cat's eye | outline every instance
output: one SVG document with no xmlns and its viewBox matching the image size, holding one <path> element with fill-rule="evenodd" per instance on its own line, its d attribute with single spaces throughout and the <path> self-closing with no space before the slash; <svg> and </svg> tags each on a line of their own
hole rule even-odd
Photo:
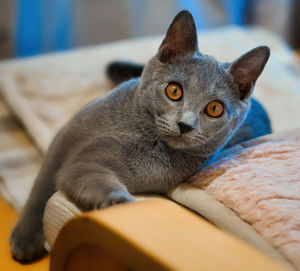
<svg viewBox="0 0 300 271">
<path fill-rule="evenodd" d="M 217 101 L 213 101 L 209 103 L 208 103 L 205 109 L 205 113 L 209 116 L 215 118 L 217 118 L 221 116 L 224 110 L 223 104 L 221 102 Z"/>
<path fill-rule="evenodd" d="M 174 101 L 178 101 L 181 100 L 182 96 L 183 96 L 183 92 L 182 88 L 179 84 L 175 83 L 171 83 L 167 85 L 166 89 L 166 93 L 167 97 Z"/>
</svg>

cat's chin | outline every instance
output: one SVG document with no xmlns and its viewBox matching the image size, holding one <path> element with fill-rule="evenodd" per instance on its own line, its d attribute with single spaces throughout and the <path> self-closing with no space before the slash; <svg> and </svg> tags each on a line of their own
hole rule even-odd
<svg viewBox="0 0 300 271">
<path fill-rule="evenodd" d="M 192 150 L 196 148 L 199 148 L 199 144 L 196 144 L 186 137 L 182 135 L 176 136 L 170 136 L 166 135 L 166 136 L 161 137 L 162 141 L 164 142 L 170 147 L 174 149 L 185 150 Z"/>
</svg>

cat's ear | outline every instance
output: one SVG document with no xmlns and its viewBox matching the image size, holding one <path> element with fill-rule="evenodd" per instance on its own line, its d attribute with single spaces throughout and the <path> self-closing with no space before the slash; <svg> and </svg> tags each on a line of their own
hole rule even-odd
<svg viewBox="0 0 300 271">
<path fill-rule="evenodd" d="M 244 99 L 250 96 L 256 81 L 259 76 L 262 72 L 267 61 L 270 55 L 270 49 L 264 45 L 259 47 L 255 48 L 240 57 L 230 65 L 228 69 L 234 80 L 237 85 L 238 85 L 241 99 Z"/>
<path fill-rule="evenodd" d="M 168 29 L 166 36 L 160 46 L 159 50 L 158 57 L 161 62 L 166 62 L 173 58 L 185 56 L 195 54 L 198 50 L 197 39 L 197 35 L 195 23 L 192 14 L 185 9 L 176 15 Z"/>
</svg>

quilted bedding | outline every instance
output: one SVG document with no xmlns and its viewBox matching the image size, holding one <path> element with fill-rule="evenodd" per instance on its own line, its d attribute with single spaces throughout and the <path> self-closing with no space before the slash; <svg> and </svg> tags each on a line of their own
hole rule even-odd
<svg viewBox="0 0 300 271">
<path fill-rule="evenodd" d="M 202 189 L 219 201 L 238 214 L 238 216 L 248 223 L 253 226 L 256 231 L 263 236 L 289 260 L 300 270 L 300 132 L 284 139 L 267 142 L 254 146 L 245 149 L 239 153 L 224 158 L 199 172 L 188 181 L 190 183 Z"/>
</svg>

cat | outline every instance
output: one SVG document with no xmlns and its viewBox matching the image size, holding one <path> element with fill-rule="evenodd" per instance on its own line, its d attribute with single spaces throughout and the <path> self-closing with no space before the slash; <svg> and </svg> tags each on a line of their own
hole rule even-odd
<svg viewBox="0 0 300 271">
<path fill-rule="evenodd" d="M 242 142 L 261 136 L 272 133 L 271 123 L 267 113 L 263 106 L 255 99 L 251 96 L 250 105 L 250 109 L 245 120 L 234 134 L 227 144 L 219 150 L 222 151 Z M 131 79 L 141 76 L 145 65 L 130 62 L 120 61 L 116 61 L 108 64 L 106 71 L 107 75 L 112 81 L 116 85 Z"/>
<path fill-rule="evenodd" d="M 144 68 L 141 76 L 122 83 L 106 96 L 92 101 L 75 114 L 71 119 L 56 135 L 49 148 L 28 199 L 17 223 L 10 236 L 11 252 L 14 258 L 19 261 L 30 261 L 45 253 L 42 219 L 46 202 L 56 190 L 60 190 L 83 211 L 107 207 L 115 204 L 133 202 L 132 194 L 145 193 L 165 193 L 172 187 L 189 178 L 221 149 L 227 144 L 246 118 L 250 109 L 253 88 L 269 57 L 270 49 L 264 46 L 257 47 L 231 63 L 220 63 L 215 58 L 200 53 L 198 49 L 196 28 L 192 15 L 187 11 L 182 11 L 175 16 L 157 53 Z M 247 125 L 255 125 L 252 120 L 259 121 L 255 109 L 258 104 L 254 103 L 251 118 Z M 263 133 L 271 132 L 266 124 Z"/>
</svg>

